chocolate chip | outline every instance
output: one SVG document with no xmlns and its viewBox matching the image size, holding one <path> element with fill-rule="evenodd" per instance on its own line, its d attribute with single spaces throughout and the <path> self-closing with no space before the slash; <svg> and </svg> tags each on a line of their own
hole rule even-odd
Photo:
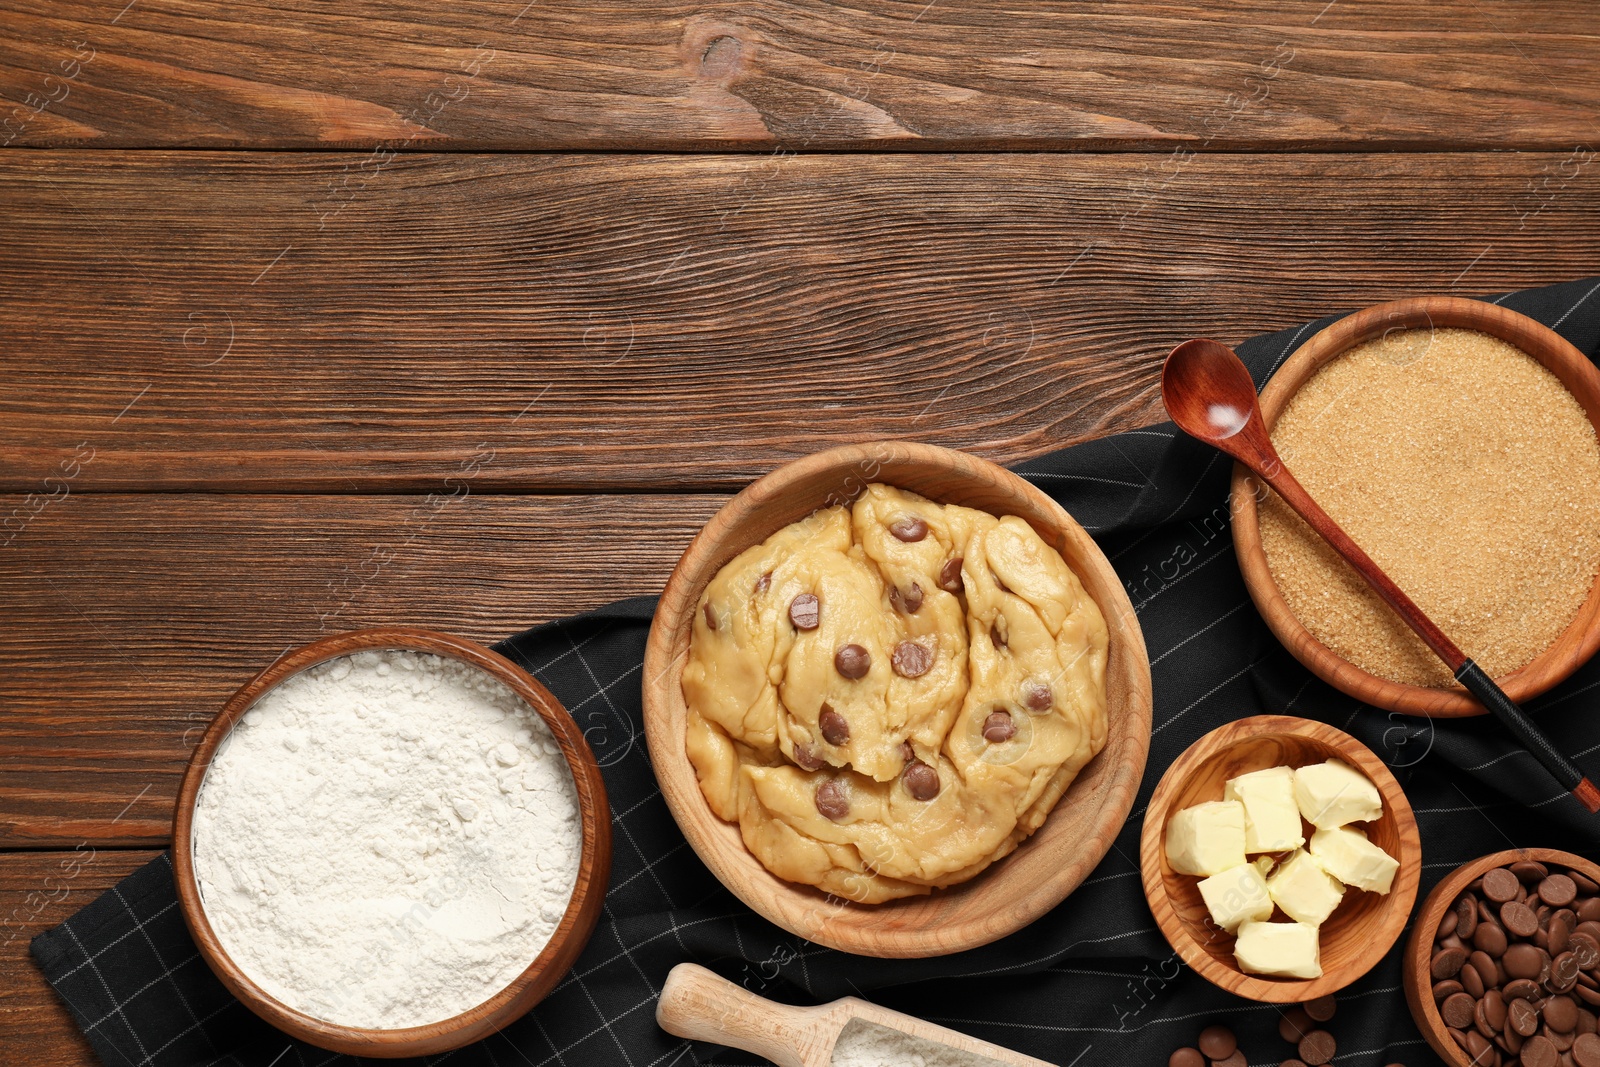
<svg viewBox="0 0 1600 1067">
<path fill-rule="evenodd" d="M 1570 877 L 1562 874 L 1551 874 L 1538 884 L 1538 896 L 1553 907 L 1564 907 L 1575 900 L 1577 893 L 1576 885 Z"/>
<path fill-rule="evenodd" d="M 841 820 L 849 814 L 850 804 L 846 790 L 837 779 L 830 779 L 818 785 L 814 797 L 815 804 L 819 813 L 833 821 Z"/>
<path fill-rule="evenodd" d="M 1486 990 L 1481 972 L 1469 963 L 1461 968 L 1458 976 L 1465 991 L 1475 998 L 1483 996 Z"/>
<path fill-rule="evenodd" d="M 1559 913 L 1551 917 L 1547 930 L 1547 940 L 1546 949 L 1554 954 L 1560 954 L 1568 949 L 1570 942 L 1570 928 L 1563 914 Z"/>
<path fill-rule="evenodd" d="M 910 740 L 906 740 L 902 742 L 900 751 L 902 755 L 903 761 L 908 762 L 916 758 L 913 746 Z"/>
<path fill-rule="evenodd" d="M 1431 959 L 1430 972 L 1433 978 L 1437 980 L 1455 977 L 1460 972 L 1468 956 L 1467 950 L 1460 948 L 1448 948 L 1437 951 Z"/>
<path fill-rule="evenodd" d="M 1522 1067 L 1555 1067 L 1559 1058 L 1559 1052 L 1547 1036 L 1541 1034 L 1529 1038 L 1520 1052 Z"/>
<path fill-rule="evenodd" d="M 928 524 L 918 516 L 905 516 L 892 523 L 889 527 L 890 532 L 900 541 L 910 543 L 919 542 L 924 539 L 928 531 Z"/>
<path fill-rule="evenodd" d="M 1549 873 L 1545 865 L 1536 861 L 1520 861 L 1509 865 L 1509 869 L 1523 884 L 1534 884 L 1545 878 Z"/>
<path fill-rule="evenodd" d="M 1297 1050 L 1300 1059 L 1312 1067 L 1319 1067 L 1330 1062 L 1336 1053 L 1337 1044 L 1332 1034 L 1325 1030 L 1318 1029 L 1307 1035 L 1298 1044 Z"/>
<path fill-rule="evenodd" d="M 718 628 L 718 618 L 708 600 L 703 606 L 703 613 L 706 624 L 711 631 L 716 631 Z"/>
<path fill-rule="evenodd" d="M 1514 999 L 1521 999 L 1532 1000 L 1540 995 L 1538 987 L 1531 979 L 1515 979 L 1507 983 L 1502 990 L 1504 996 L 1508 1002 Z"/>
<path fill-rule="evenodd" d="M 1588 971 L 1600 964 L 1600 946 L 1591 935 L 1584 933 L 1575 933 L 1569 937 L 1569 949 L 1578 961 L 1580 969 Z"/>
<path fill-rule="evenodd" d="M 1600 1067 L 1600 1038 L 1592 1033 L 1586 1033 L 1577 1037 L 1571 1049 L 1572 1060 L 1580 1067 Z"/>
<path fill-rule="evenodd" d="M 818 770 L 824 765 L 824 761 L 815 753 L 811 746 L 803 743 L 794 745 L 794 762 L 801 768 L 809 772 Z"/>
<path fill-rule="evenodd" d="M 1458 923 L 1455 931 L 1456 935 L 1464 940 L 1472 937 L 1479 921 L 1478 902 L 1471 894 L 1466 894 L 1457 901 L 1455 908 L 1458 919 Z"/>
<path fill-rule="evenodd" d="M 908 640 L 899 642 L 892 653 L 891 661 L 894 672 L 906 678 L 917 678 L 927 673 L 933 664 L 934 654 L 927 646 L 918 642 Z"/>
<path fill-rule="evenodd" d="M 834 661 L 836 669 L 840 675 L 848 679 L 856 680 L 865 676 L 870 668 L 871 658 L 867 650 L 861 645 L 851 643 L 840 646 L 835 652 Z"/>
<path fill-rule="evenodd" d="M 1490 1028 L 1497 1033 L 1505 1028 L 1507 1010 L 1505 998 L 1500 990 L 1489 990 L 1483 1000 L 1479 1002 L 1483 1016 Z"/>
<path fill-rule="evenodd" d="M 894 608 L 904 614 L 916 614 L 922 605 L 924 598 L 923 591 L 918 583 L 913 582 L 909 588 L 903 591 L 897 586 L 890 586 L 889 597 Z"/>
<path fill-rule="evenodd" d="M 997 618 L 995 622 L 991 624 L 990 634 L 991 642 L 998 648 L 1004 648 L 1008 646 L 1007 637 L 1000 627 L 1000 623 L 1004 617 L 1002 616 Z"/>
<path fill-rule="evenodd" d="M 1476 1002 L 1469 994 L 1462 992 L 1447 998 L 1439 1007 L 1441 1016 L 1448 1025 L 1463 1030 L 1472 1024 Z"/>
<path fill-rule="evenodd" d="M 901 776 L 907 791 L 917 801 L 929 801 L 935 798 L 940 790 L 940 780 L 934 768 L 919 760 L 914 760 L 905 766 Z"/>
<path fill-rule="evenodd" d="M 1568 951 L 1552 958 L 1551 971 L 1548 987 L 1557 992 L 1565 992 L 1571 989 L 1576 982 L 1580 967 L 1574 952 Z"/>
<path fill-rule="evenodd" d="M 1539 1022 L 1538 1013 L 1527 999 L 1515 999 L 1508 1004 L 1508 1022 L 1513 1031 L 1524 1037 L 1531 1036 L 1537 1030 Z"/>
<path fill-rule="evenodd" d="M 789 616 L 792 623 L 797 629 L 805 631 L 814 630 L 820 625 L 820 602 L 817 596 L 809 593 L 801 593 L 793 599 L 789 607 Z"/>
<path fill-rule="evenodd" d="M 1291 1044 L 1296 1044 L 1305 1036 L 1317 1028 L 1303 1007 L 1295 1006 L 1290 1008 L 1279 1017 L 1278 1030 L 1282 1039 Z M 1459 985 L 1455 991 L 1459 992 Z"/>
<path fill-rule="evenodd" d="M 1433 984 L 1431 991 L 1436 1002 L 1441 1002 L 1449 996 L 1462 991 L 1462 984 L 1454 979 L 1447 979 Z"/>
<path fill-rule="evenodd" d="M 769 571 L 764 573 L 760 576 L 755 584 L 753 591 L 753 595 L 759 595 L 764 594 L 770 587 L 773 573 Z"/>
<path fill-rule="evenodd" d="M 1238 1047 L 1236 1037 L 1230 1029 L 1220 1024 L 1215 1024 L 1202 1029 L 1197 1043 L 1201 1052 L 1210 1059 L 1219 1060 L 1230 1056 Z"/>
<path fill-rule="evenodd" d="M 1519 886 L 1518 878 L 1509 871 L 1503 868 L 1494 868 L 1483 875 L 1483 889 L 1485 897 L 1496 903 L 1502 903 L 1515 899 Z"/>
<path fill-rule="evenodd" d="M 1199 1051 L 1191 1047 L 1185 1047 L 1176 1050 L 1169 1056 L 1168 1067 L 1206 1067 L 1206 1060 Z"/>
<path fill-rule="evenodd" d="M 1248 1063 L 1242 1051 L 1236 1049 L 1232 1054 L 1221 1059 L 1212 1061 L 1212 1067 L 1248 1067 Z"/>
<path fill-rule="evenodd" d="M 1539 929 L 1537 917 L 1531 909 L 1525 904 L 1514 901 L 1510 901 L 1502 905 L 1500 912 L 1501 921 L 1507 931 L 1520 937 L 1532 937 Z"/>
<path fill-rule="evenodd" d="M 1458 912 L 1453 908 L 1446 910 L 1436 929 L 1435 935 L 1436 939 L 1447 937 L 1455 933 L 1459 920 Z"/>
<path fill-rule="evenodd" d="M 938 584 L 941 589 L 951 593 L 960 593 L 964 587 L 962 572 L 964 561 L 963 557 L 955 557 L 945 563 L 939 573 Z"/>
<path fill-rule="evenodd" d="M 1485 952 L 1492 957 L 1498 958 L 1505 952 L 1508 942 L 1505 931 L 1499 924 L 1484 923 L 1479 925 L 1473 936 L 1473 943 L 1476 948 Z"/>
<path fill-rule="evenodd" d="M 989 714 L 984 722 L 982 732 L 986 741 L 995 744 L 1003 743 L 1015 735 L 1016 729 L 1010 713 L 1004 709 L 997 709 Z"/>
<path fill-rule="evenodd" d="M 1034 681 L 1024 682 L 1022 689 L 1022 701 L 1026 707 L 1033 711 L 1042 712 L 1050 709 L 1053 703 L 1053 694 L 1050 686 L 1044 683 Z"/>
<path fill-rule="evenodd" d="M 1474 950 L 1469 956 L 1468 965 L 1474 969 L 1481 977 L 1484 989 L 1491 988 L 1499 984 L 1499 976 L 1495 962 L 1488 954 L 1479 950 Z M 1483 988 L 1474 992 L 1474 996 L 1483 996 Z"/>
<path fill-rule="evenodd" d="M 828 704 L 823 704 L 818 717 L 818 725 L 823 738 L 831 745 L 838 746 L 846 744 L 850 737 L 850 730 L 848 721 Z"/>
<path fill-rule="evenodd" d="M 1562 1033 L 1570 1033 L 1576 1027 L 1578 1016 L 1577 1004 L 1569 996 L 1555 996 L 1547 1001 L 1542 1011 L 1543 1018 L 1548 1028 Z"/>
<path fill-rule="evenodd" d="M 1600 893 L 1600 884 L 1578 872 L 1568 870 L 1568 875 L 1574 882 L 1580 892 L 1587 894 Z"/>
<path fill-rule="evenodd" d="M 1308 1001 L 1303 1004 L 1304 1009 L 1310 1018 L 1319 1022 L 1326 1022 L 1332 1019 L 1336 1011 L 1336 999 L 1330 994 Z"/>
<path fill-rule="evenodd" d="M 1509 977 L 1523 979 L 1537 979 L 1544 964 L 1544 956 L 1537 947 L 1526 943 L 1517 943 L 1508 947 L 1501 961 Z"/>
<path fill-rule="evenodd" d="M 1600 897 L 1585 899 L 1577 908 L 1576 917 L 1581 921 L 1600 921 Z"/>
</svg>

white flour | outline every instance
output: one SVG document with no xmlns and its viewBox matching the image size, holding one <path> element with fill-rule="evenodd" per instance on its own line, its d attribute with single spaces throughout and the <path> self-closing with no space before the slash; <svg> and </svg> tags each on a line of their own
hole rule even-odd
<svg viewBox="0 0 1600 1067">
<path fill-rule="evenodd" d="M 193 826 L 194 867 L 208 919 L 231 959 L 266 992 L 306 1014 L 337 1024 L 386 1029 L 434 1023 L 476 1006 L 508 985 L 547 944 L 570 899 L 580 861 L 581 827 L 572 777 L 546 724 L 519 697 L 493 677 L 457 661 L 402 651 L 361 653 L 320 664 L 281 683 L 241 718 L 216 754 L 198 797 Z"/>
<path fill-rule="evenodd" d="M 843 1028 L 832 1053 L 831 1067 L 1004 1067 L 1000 1062 L 989 1057 L 956 1049 L 943 1044 L 915 1037 L 897 1030 L 858 1019 L 852 1019 Z"/>
</svg>

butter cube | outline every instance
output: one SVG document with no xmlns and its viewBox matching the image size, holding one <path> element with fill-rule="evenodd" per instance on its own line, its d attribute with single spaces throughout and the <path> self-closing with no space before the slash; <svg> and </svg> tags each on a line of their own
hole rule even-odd
<svg viewBox="0 0 1600 1067">
<path fill-rule="evenodd" d="M 1281 923 L 1258 921 L 1244 923 L 1239 930 L 1235 948 L 1235 955 L 1241 969 L 1249 974 L 1310 979 L 1322 976 L 1318 928 L 1297 922 Z"/>
<path fill-rule="evenodd" d="M 1245 863 L 1245 822 L 1243 806 L 1235 801 L 1211 801 L 1183 809 L 1172 816 L 1167 827 L 1166 848 L 1169 864 L 1178 873 L 1203 876 L 1215 875 Z"/>
<path fill-rule="evenodd" d="M 1242 864 L 1198 882 L 1198 888 L 1213 920 L 1219 926 L 1231 933 L 1246 921 L 1269 919 L 1273 911 L 1273 904 L 1266 883 L 1257 867 L 1249 863 Z"/>
<path fill-rule="evenodd" d="M 1319 829 L 1332 829 L 1354 822 L 1366 822 L 1379 818 L 1383 811 L 1381 796 L 1376 786 L 1364 775 L 1342 761 L 1331 759 L 1324 763 L 1302 767 L 1294 772 L 1294 794 L 1300 811 L 1306 820 Z"/>
<path fill-rule="evenodd" d="M 1298 850 L 1266 881 L 1268 891 L 1273 901 L 1290 917 L 1302 924 L 1319 927 L 1338 906 L 1345 891 L 1344 886 L 1335 878 L 1327 873 L 1316 858 L 1305 850 Z"/>
<path fill-rule="evenodd" d="M 1288 767 L 1274 767 L 1246 774 L 1226 781 L 1223 800 L 1236 800 L 1243 804 L 1245 816 L 1245 853 L 1250 854 L 1293 850 L 1304 844 L 1299 808 L 1294 795 L 1294 770 Z"/>
<path fill-rule="evenodd" d="M 1399 863 L 1376 845 L 1370 842 L 1360 829 L 1351 826 L 1332 829 L 1318 829 L 1311 838 L 1310 851 L 1326 871 L 1345 884 L 1380 894 L 1388 894 Z"/>
</svg>

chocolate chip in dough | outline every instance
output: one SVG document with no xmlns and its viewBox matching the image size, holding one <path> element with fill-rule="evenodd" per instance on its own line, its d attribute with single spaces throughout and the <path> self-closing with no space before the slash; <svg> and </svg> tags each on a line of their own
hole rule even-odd
<svg viewBox="0 0 1600 1067">
<path fill-rule="evenodd" d="M 1333 995 L 1325 995 L 1303 1003 L 1304 1009 L 1310 1018 L 1319 1022 L 1326 1022 L 1332 1019 L 1336 1011 L 1336 1001 Z"/>
<path fill-rule="evenodd" d="M 1318 1029 L 1310 1033 L 1299 1042 L 1297 1050 L 1300 1058 L 1311 1067 L 1320 1067 L 1330 1062 L 1335 1055 L 1337 1044 L 1332 1034 L 1325 1030 Z"/>
<path fill-rule="evenodd" d="M 914 581 L 907 590 L 902 590 L 897 586 L 890 586 L 889 597 L 892 605 L 903 614 L 916 614 L 922 605 L 925 596 L 919 584 Z"/>
<path fill-rule="evenodd" d="M 867 675 L 871 662 L 871 656 L 865 648 L 858 644 L 851 643 L 840 646 L 835 652 L 834 661 L 837 672 L 846 679 L 857 680 Z"/>
<path fill-rule="evenodd" d="M 703 613 L 706 624 L 711 631 L 718 631 L 718 621 L 717 616 L 708 600 L 703 606 Z"/>
<path fill-rule="evenodd" d="M 1191 1047 L 1183 1047 L 1173 1052 L 1168 1058 L 1168 1067 L 1206 1067 L 1206 1060 L 1198 1050 Z"/>
<path fill-rule="evenodd" d="M 809 772 L 818 770 L 824 765 L 824 761 L 815 753 L 811 746 L 803 743 L 794 745 L 794 761 L 801 768 Z"/>
<path fill-rule="evenodd" d="M 1500 919 L 1506 930 L 1517 936 L 1527 938 L 1532 937 L 1539 929 L 1538 921 L 1534 912 L 1525 904 L 1514 901 L 1503 903 L 1500 910 Z"/>
<path fill-rule="evenodd" d="M 1488 899 L 1498 904 L 1512 900 L 1516 897 L 1519 886 L 1518 878 L 1505 868 L 1494 868 L 1483 875 L 1483 892 Z"/>
<path fill-rule="evenodd" d="M 1022 688 L 1023 704 L 1031 710 L 1040 712 L 1049 710 L 1053 703 L 1053 694 L 1049 685 L 1035 681 L 1025 682 Z"/>
<path fill-rule="evenodd" d="M 940 790 L 940 781 L 936 770 L 920 760 L 914 760 L 906 765 L 902 772 L 902 780 L 909 794 L 918 801 L 929 801 L 935 798 Z"/>
<path fill-rule="evenodd" d="M 818 786 L 814 798 L 817 811 L 830 820 L 837 821 L 846 817 L 850 810 L 850 803 L 844 787 L 837 779 L 829 779 Z"/>
<path fill-rule="evenodd" d="M 890 532 L 900 541 L 910 543 L 920 542 L 927 536 L 928 526 L 924 520 L 916 516 L 905 516 L 892 523 L 889 527 Z"/>
<path fill-rule="evenodd" d="M 1000 624 L 1003 620 L 1003 616 L 997 618 L 995 622 L 991 624 L 990 634 L 991 642 L 998 648 L 1003 648 L 1007 647 L 1007 638 L 1005 633 Z"/>
<path fill-rule="evenodd" d="M 823 704 L 818 719 L 819 729 L 824 739 L 831 745 L 838 746 L 846 744 L 850 737 L 850 730 L 848 721 L 828 704 Z"/>
<path fill-rule="evenodd" d="M 1223 1059 L 1233 1054 L 1239 1045 L 1233 1032 L 1224 1025 L 1215 1024 L 1202 1029 L 1197 1043 L 1201 1052 L 1208 1058 L 1214 1060 Z"/>
<path fill-rule="evenodd" d="M 802 593 L 793 598 L 789 607 L 789 616 L 792 623 L 797 629 L 804 631 L 814 630 L 820 625 L 820 601 L 814 594 Z"/>
<path fill-rule="evenodd" d="M 1553 907 L 1565 907 L 1576 899 L 1577 892 L 1576 885 L 1570 877 L 1562 874 L 1551 874 L 1539 883 L 1538 894 L 1543 901 Z"/>
<path fill-rule="evenodd" d="M 1305 1036 L 1317 1028 L 1303 1007 L 1295 1006 L 1280 1014 L 1278 1029 L 1281 1038 L 1291 1044 L 1296 1044 Z"/>
<path fill-rule="evenodd" d="M 939 573 L 938 584 L 941 589 L 951 593 L 960 593 L 964 587 L 962 572 L 964 557 L 954 557 L 943 565 Z"/>
<path fill-rule="evenodd" d="M 1016 727 L 1009 712 L 1004 709 L 997 709 L 989 714 L 985 720 L 982 731 L 985 740 L 993 744 L 1003 743 L 1015 735 Z"/>
<path fill-rule="evenodd" d="M 1592 1033 L 1579 1035 L 1571 1049 L 1571 1056 L 1577 1067 L 1600 1067 L 1600 1037 Z"/>
<path fill-rule="evenodd" d="M 753 595 L 760 595 L 765 593 L 770 587 L 773 573 L 769 571 L 762 574 L 758 579 L 753 588 Z"/>
<path fill-rule="evenodd" d="M 927 646 L 918 642 L 907 640 L 897 644 L 892 654 L 891 661 L 895 673 L 907 678 L 917 678 L 927 673 L 933 664 L 934 654 Z"/>
<path fill-rule="evenodd" d="M 1520 1054 L 1523 1067 L 1555 1067 L 1559 1059 L 1559 1051 L 1546 1035 L 1540 1034 L 1529 1038 L 1523 1046 Z"/>
</svg>

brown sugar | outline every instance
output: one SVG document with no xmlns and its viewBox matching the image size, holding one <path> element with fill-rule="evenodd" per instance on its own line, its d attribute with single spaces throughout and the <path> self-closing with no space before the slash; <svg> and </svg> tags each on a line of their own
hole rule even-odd
<svg viewBox="0 0 1600 1067">
<path fill-rule="evenodd" d="M 1580 404 L 1551 372 L 1512 344 L 1469 329 L 1414 329 L 1368 341 L 1329 361 L 1299 389 L 1273 427 L 1272 438 L 1284 461 L 1314 498 L 1436 623 L 1492 676 L 1503 677 L 1545 651 L 1575 618 L 1600 570 L 1600 443 Z M 1260 508 L 1260 534 L 1269 568 L 1292 613 L 1324 646 L 1371 674 L 1403 683 L 1438 687 L 1454 685 L 1450 672 L 1343 560 L 1271 493 Z"/>
</svg>

